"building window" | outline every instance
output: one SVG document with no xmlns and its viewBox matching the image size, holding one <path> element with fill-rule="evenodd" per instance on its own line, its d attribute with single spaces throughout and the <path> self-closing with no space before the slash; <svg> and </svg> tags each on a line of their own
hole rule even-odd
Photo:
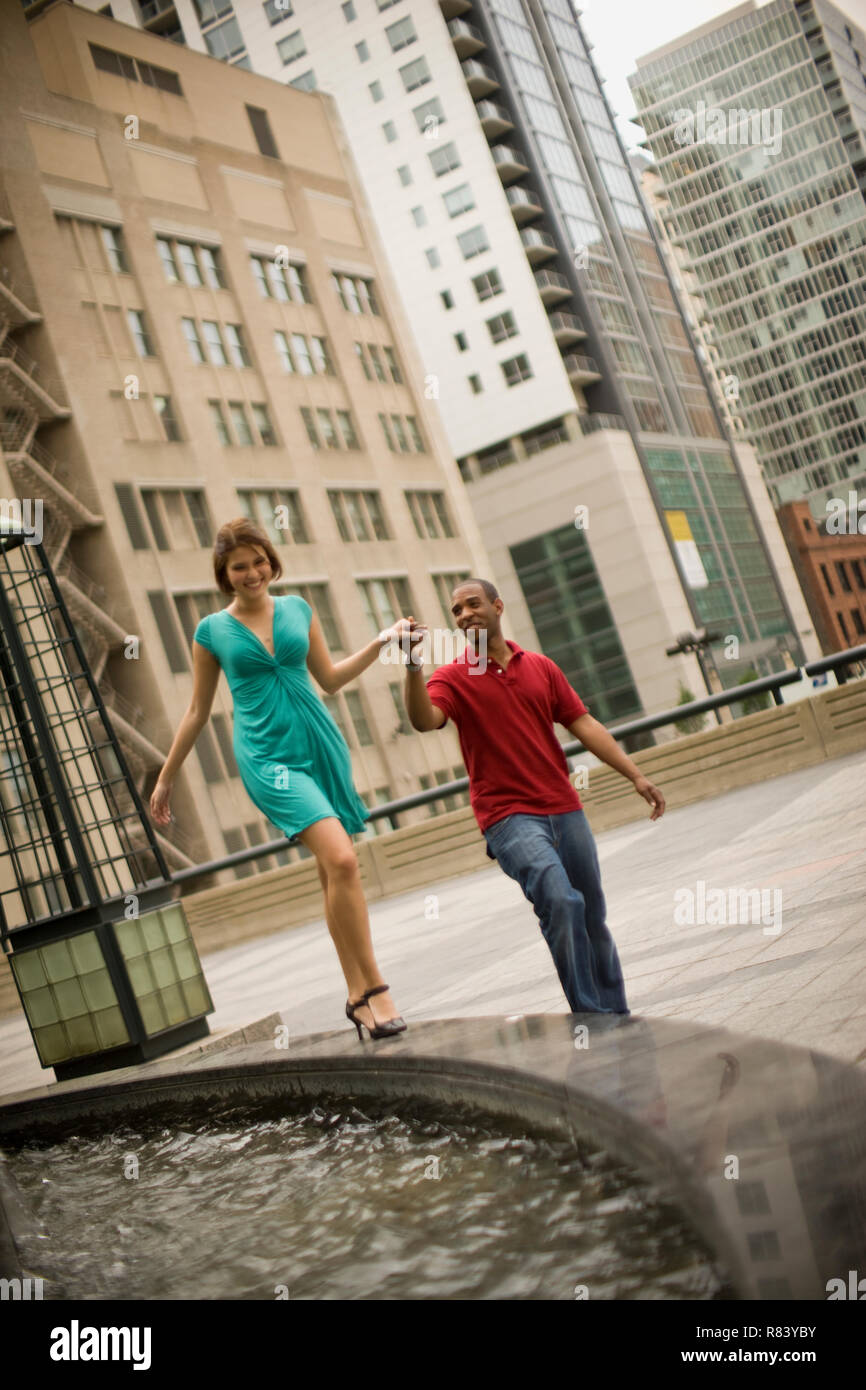
<svg viewBox="0 0 866 1390">
<path fill-rule="evenodd" d="M 166 277 L 169 283 L 177 283 L 180 278 L 170 242 L 163 238 L 158 237 L 156 244 Z"/>
<path fill-rule="evenodd" d="M 406 418 L 406 424 L 416 452 L 426 452 L 426 446 L 415 416 L 409 414 Z"/>
<path fill-rule="evenodd" d="M 829 573 L 825 564 L 821 563 L 820 567 L 827 591 L 831 596 L 835 592 Z"/>
<path fill-rule="evenodd" d="M 289 0 L 264 0 L 264 9 L 270 24 L 274 25 L 289 17 L 293 14 L 293 7 Z"/>
<path fill-rule="evenodd" d="M 315 365 L 315 370 L 319 373 L 332 376 L 337 375 L 329 354 L 326 338 L 312 335 L 310 340 L 312 357 Z"/>
<path fill-rule="evenodd" d="M 231 363 L 237 367 L 252 367 L 252 362 L 244 340 L 242 326 L 228 323 L 224 327 Z"/>
<path fill-rule="evenodd" d="M 395 732 L 401 734 L 408 734 L 414 732 L 406 714 L 400 682 L 389 682 L 389 688 L 394 705 L 398 720 Z"/>
<path fill-rule="evenodd" d="M 377 79 L 369 85 L 369 91 L 374 104 L 382 101 L 384 97 L 384 92 L 381 82 Z"/>
<path fill-rule="evenodd" d="M 353 277 L 345 274 L 333 273 L 331 279 L 336 292 L 344 308 L 348 311 L 356 314 L 369 313 L 379 317 L 380 312 L 373 281 L 360 277 Z"/>
<path fill-rule="evenodd" d="M 227 61 L 246 53 L 246 47 L 236 18 L 230 18 L 217 27 L 204 32 L 203 36 L 209 53 L 220 60 Z"/>
<path fill-rule="evenodd" d="M 301 31 L 297 30 L 278 41 L 276 46 L 283 65 L 286 65 L 305 55 L 307 51 Z"/>
<path fill-rule="evenodd" d="M 469 184 L 463 184 L 443 195 L 443 201 L 450 217 L 455 217 L 475 207 L 475 201 Z"/>
<path fill-rule="evenodd" d="M 468 378 L 470 388 L 473 394 L 480 394 L 483 390 L 483 385 L 480 376 L 477 374 L 471 374 Z"/>
<path fill-rule="evenodd" d="M 141 501 L 148 520 L 152 540 L 150 544 L 160 551 L 200 549 L 211 545 L 213 534 L 212 523 L 203 490 L 197 489 L 143 489 L 141 491 Z"/>
<path fill-rule="evenodd" d="M 360 62 L 364 62 L 369 61 L 370 56 L 369 49 L 367 42 L 362 40 L 355 45 L 355 50 Z"/>
<path fill-rule="evenodd" d="M 435 176 L 440 177 L 461 166 L 461 162 L 455 142 L 450 142 L 429 153 L 428 157 Z"/>
<path fill-rule="evenodd" d="M 219 251 L 209 246 L 199 245 L 198 252 L 200 261 L 206 283 L 213 289 L 219 289 L 226 288 L 226 283 L 223 273 Z"/>
<path fill-rule="evenodd" d="M 490 336 L 493 343 L 498 343 L 516 335 L 518 331 L 512 311 L 504 311 L 503 313 L 486 321 Z"/>
<path fill-rule="evenodd" d="M 352 0 L 345 0 L 341 7 L 345 21 L 348 23 L 354 21 L 357 17 L 355 6 Z"/>
<path fill-rule="evenodd" d="M 279 153 L 270 126 L 268 115 L 264 109 L 251 106 L 247 104 L 246 109 L 252 130 L 260 153 L 268 157 L 279 158 Z"/>
<path fill-rule="evenodd" d="M 88 44 L 95 67 L 101 71 L 126 78 L 131 81 L 138 81 L 163 91 L 178 95 L 183 95 L 180 79 L 176 73 L 121 53 L 92 44 Z"/>
<path fill-rule="evenodd" d="M 419 227 L 426 225 L 427 220 L 426 214 L 422 206 L 417 206 L 411 209 L 411 215 L 415 225 Z"/>
<path fill-rule="evenodd" d="M 192 359 L 197 364 L 204 363 L 206 359 L 198 334 L 197 325 L 193 319 L 184 317 L 181 321 L 183 331 L 186 338 Z"/>
<path fill-rule="evenodd" d="M 422 539 L 434 539 L 453 538 L 455 534 L 448 511 L 444 493 L 440 492 L 407 490 L 404 494 L 418 537 Z"/>
<path fill-rule="evenodd" d="M 314 449 L 318 450 L 321 446 L 314 420 L 312 410 L 307 407 L 301 407 L 300 411 L 309 442 Z"/>
<path fill-rule="evenodd" d="M 430 268 L 438 268 L 441 264 L 441 259 L 437 247 L 431 247 L 424 252 Z"/>
<path fill-rule="evenodd" d="M 483 301 L 503 292 L 504 287 L 501 281 L 498 270 L 492 269 L 472 279 L 472 283 L 479 301 Z"/>
<path fill-rule="evenodd" d="M 239 504 L 244 515 L 262 526 L 275 545 L 310 544 L 310 536 L 298 491 L 279 488 L 265 489 L 238 489 Z"/>
<path fill-rule="evenodd" d="M 346 542 L 365 542 L 390 539 L 390 535 L 385 519 L 379 492 L 371 490 L 329 490 L 328 496 L 340 536 Z"/>
<path fill-rule="evenodd" d="M 423 133 L 437 129 L 445 120 L 445 116 L 441 101 L 437 98 L 433 98 L 413 109 L 413 114 L 419 131 Z"/>
<path fill-rule="evenodd" d="M 362 746 L 373 746 L 374 740 L 366 716 L 361 695 L 358 691 L 345 691 L 344 698 L 351 717 L 358 743 Z"/>
<path fill-rule="evenodd" d="M 465 332 L 461 331 L 454 334 L 454 340 L 458 351 L 462 352 L 468 350 L 468 340 Z"/>
<path fill-rule="evenodd" d="M 489 249 L 489 243 L 483 226 L 479 225 L 460 234 L 457 238 L 458 244 L 464 259 L 469 259 Z"/>
<path fill-rule="evenodd" d="M 440 298 L 445 309 L 450 311 L 454 306 L 454 300 L 451 291 L 446 289 L 440 292 Z"/>
<path fill-rule="evenodd" d="M 231 444 L 231 439 L 225 419 L 221 402 L 216 400 L 209 400 L 208 405 L 210 409 L 212 421 L 221 444 L 227 446 Z"/>
<path fill-rule="evenodd" d="M 403 575 L 369 580 L 355 580 L 371 632 L 376 634 L 384 628 L 391 627 L 399 618 L 415 611 L 408 580 Z"/>
<path fill-rule="evenodd" d="M 228 361 L 218 324 L 214 321 L 202 320 L 201 326 L 210 362 L 214 365 L 228 365 Z"/>
<path fill-rule="evenodd" d="M 408 165 L 402 165 L 397 170 L 397 175 L 402 186 L 409 186 L 413 181 L 411 171 Z"/>
<path fill-rule="evenodd" d="M 391 346 L 385 345 L 382 349 L 386 359 L 391 376 L 392 381 L 397 384 L 402 384 L 403 380 L 403 375 L 395 351 Z"/>
<path fill-rule="evenodd" d="M 323 408 L 317 408 L 315 413 L 318 431 L 328 449 L 340 449 L 340 441 L 330 410 Z"/>
<path fill-rule="evenodd" d="M 174 414 L 170 395 L 154 395 L 153 400 L 155 409 L 161 423 L 165 438 L 169 442 L 179 442 L 182 438 L 177 420 Z"/>
<path fill-rule="evenodd" d="M 417 40 L 417 35 L 412 18 L 408 16 L 385 28 L 385 33 L 392 51 L 397 52 Z"/>
<path fill-rule="evenodd" d="M 526 354 L 520 354 L 512 358 L 500 363 L 507 386 L 512 387 L 532 377 L 533 373 Z"/>
<path fill-rule="evenodd" d="M 117 273 L 129 273 L 129 267 L 127 263 L 120 229 L 110 226 L 103 225 L 100 229 L 104 247 L 111 270 Z"/>
<path fill-rule="evenodd" d="M 229 414 L 237 443 L 242 446 L 252 446 L 254 441 L 243 403 L 235 401 L 228 401 Z"/>
<path fill-rule="evenodd" d="M 310 91 L 316 90 L 316 79 L 314 70 L 310 69 L 294 78 L 288 84 L 299 90 Z"/>
<path fill-rule="evenodd" d="M 250 407 L 254 423 L 259 434 L 261 444 L 270 447 L 275 447 L 278 443 L 276 434 L 270 420 L 267 408 L 263 403 L 252 403 Z"/>
<path fill-rule="evenodd" d="M 846 592 L 852 592 L 853 587 L 848 575 L 843 561 L 836 561 L 835 566 L 836 572 L 842 588 Z"/>
<path fill-rule="evenodd" d="M 382 129 L 387 143 L 394 143 L 398 137 L 398 133 L 395 124 L 391 119 L 383 124 Z"/>
<path fill-rule="evenodd" d="M 143 312 L 132 309 L 127 309 L 127 318 L 138 355 L 143 358 L 154 357 L 155 353 L 146 324 Z"/>
<path fill-rule="evenodd" d="M 433 79 L 426 59 L 423 56 L 405 65 L 398 70 L 406 91 L 410 93 Z"/>
</svg>

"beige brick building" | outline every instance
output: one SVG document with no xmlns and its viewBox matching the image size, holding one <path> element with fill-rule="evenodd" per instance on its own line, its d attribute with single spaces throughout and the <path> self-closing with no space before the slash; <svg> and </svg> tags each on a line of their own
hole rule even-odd
<svg viewBox="0 0 866 1390">
<path fill-rule="evenodd" d="M 5 55 L 0 135 L 4 151 L 0 253 L 0 490 L 5 498 L 44 499 L 45 544 L 142 796 L 147 799 L 191 692 L 191 636 L 200 616 L 226 603 L 214 584 L 209 553 L 219 524 L 244 512 L 269 526 L 285 569 L 273 592 L 300 592 L 314 605 L 336 658 L 358 648 L 403 610 L 435 627 L 451 627 L 444 603 L 457 576 L 492 572 L 437 414 L 425 403 L 423 374 L 329 97 L 281 85 L 69 5 L 55 4 L 27 22 L 16 0 L 1 0 Z M 378 664 L 328 702 L 352 749 L 356 786 L 369 805 L 447 781 L 464 772 L 453 729 L 424 738 L 407 730 L 399 700 L 400 667 Z M 172 868 L 202 862 L 279 835 L 248 800 L 233 763 L 230 695 L 223 678 L 207 726 L 177 781 L 174 825 L 161 839 Z"/>
</svg>

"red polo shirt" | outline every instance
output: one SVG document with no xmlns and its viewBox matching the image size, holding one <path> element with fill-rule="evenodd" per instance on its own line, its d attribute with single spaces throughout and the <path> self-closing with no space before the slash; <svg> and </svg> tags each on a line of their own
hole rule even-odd
<svg viewBox="0 0 866 1390">
<path fill-rule="evenodd" d="M 432 703 L 455 723 L 470 784 L 470 802 L 482 833 L 493 823 L 512 813 L 547 815 L 582 809 L 580 800 L 569 779 L 566 759 L 552 726 L 555 721 L 567 726 L 588 710 L 557 664 L 542 654 L 526 651 L 513 641 L 505 641 L 513 655 L 504 669 L 488 654 L 486 668 L 467 662 L 467 652 L 436 671 L 426 684 Z"/>
</svg>

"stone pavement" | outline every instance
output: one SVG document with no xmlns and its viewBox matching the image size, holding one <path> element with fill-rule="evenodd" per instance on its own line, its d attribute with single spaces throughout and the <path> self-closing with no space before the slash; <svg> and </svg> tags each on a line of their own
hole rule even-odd
<svg viewBox="0 0 866 1390">
<path fill-rule="evenodd" d="M 815 1049 L 850 1062 L 866 1062 L 866 754 L 859 753 L 673 811 L 654 824 L 647 819 L 599 835 L 598 843 L 610 925 L 620 950 L 632 1014 L 710 1023 Z M 569 1011 L 531 907 L 518 887 L 493 864 L 488 868 L 370 904 L 376 955 L 406 1020 Z M 216 1009 L 209 1024 L 218 1037 L 278 1010 L 294 1037 L 345 1027 L 344 984 L 324 920 L 203 957 Z M 22 1015 L 0 1020 L 0 1095 L 53 1082 L 53 1072 L 41 1070 Z M 740 905 L 736 923 L 713 924 L 713 890 L 764 890 L 767 915 L 757 921 Z M 675 921 L 675 908 L 687 891 L 695 895 L 695 921 Z M 774 903 L 781 904 L 781 930 L 769 934 Z M 701 918 L 699 880 L 705 885 L 706 911 Z"/>
</svg>

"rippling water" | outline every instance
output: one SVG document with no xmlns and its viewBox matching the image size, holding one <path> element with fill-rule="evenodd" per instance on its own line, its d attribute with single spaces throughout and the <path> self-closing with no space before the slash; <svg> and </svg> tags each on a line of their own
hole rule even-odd
<svg viewBox="0 0 866 1390">
<path fill-rule="evenodd" d="M 45 1297 L 64 1299 L 528 1299 L 572 1300 L 583 1285 L 590 1299 L 715 1299 L 735 1296 L 725 1278 L 682 1217 L 636 1174 L 596 1149 L 536 1133 L 466 1108 L 402 1101 L 393 1105 L 322 1101 L 287 1115 L 286 1104 L 254 1119 L 235 1110 L 216 1111 L 200 1124 L 119 1128 L 97 1138 L 74 1136 L 56 1144 L 24 1147 L 8 1154 L 12 1173 L 42 1224 L 44 1236 L 30 1240 L 22 1255 L 27 1272 L 45 1277 Z"/>
</svg>

